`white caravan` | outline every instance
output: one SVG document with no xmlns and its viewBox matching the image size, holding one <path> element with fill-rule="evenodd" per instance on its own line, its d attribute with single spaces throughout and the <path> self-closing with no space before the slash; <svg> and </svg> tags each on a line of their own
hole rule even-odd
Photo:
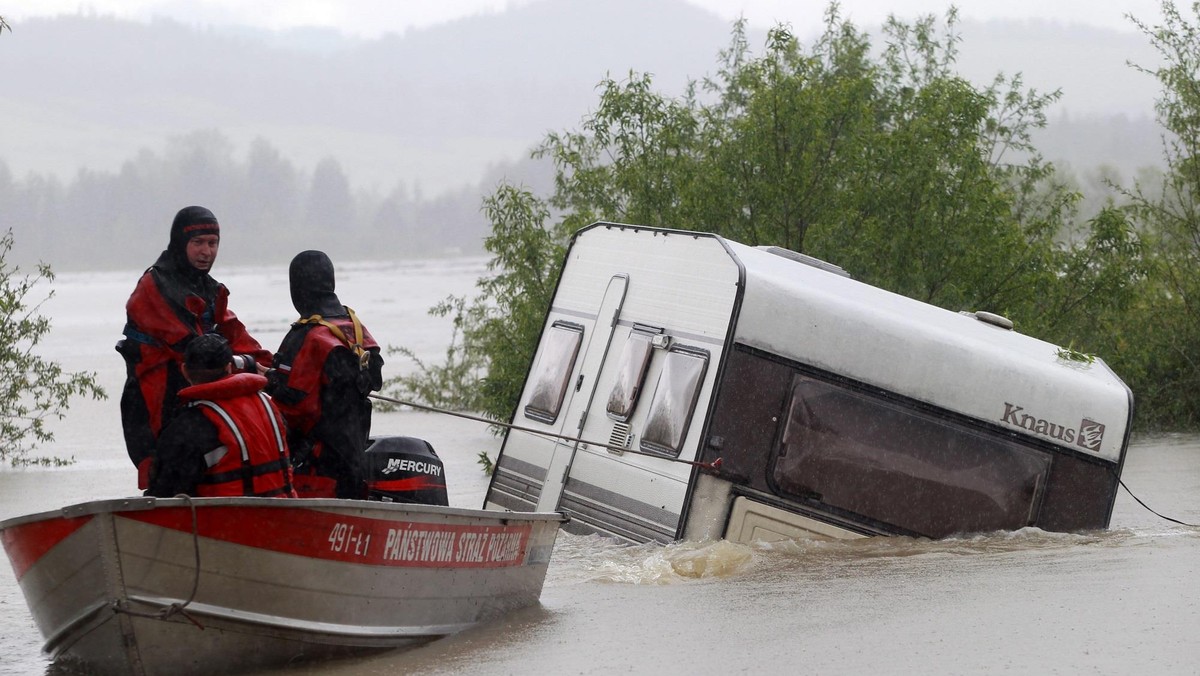
<svg viewBox="0 0 1200 676">
<path fill-rule="evenodd" d="M 1034 526 L 1054 532 L 1107 528 L 1129 437 L 1133 403 L 1130 390 L 1100 359 L 1079 361 L 1077 354 L 1015 331 L 1005 318 L 984 312 L 952 312 L 852 280 L 840 268 L 784 249 L 747 246 L 713 235 L 598 222 L 578 232 L 572 241 L 531 369 L 488 490 L 485 508 L 566 513 L 570 532 L 596 532 L 635 542 L 726 538 L 736 541 L 894 534 L 931 537 Z"/>
</svg>

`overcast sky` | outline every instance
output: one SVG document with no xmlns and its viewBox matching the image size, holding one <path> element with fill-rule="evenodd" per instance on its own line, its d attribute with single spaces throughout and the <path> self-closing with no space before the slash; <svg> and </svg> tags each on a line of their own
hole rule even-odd
<svg viewBox="0 0 1200 676">
<path fill-rule="evenodd" d="M 533 0 L 105 0 L 101 2 L 82 2 L 78 0 L 4 0 L 0 14 L 14 24 L 27 17 L 81 12 L 140 19 L 165 16 L 187 23 L 210 24 L 239 24 L 275 29 L 309 26 L 332 26 L 348 34 L 372 38 L 388 32 L 402 32 L 409 28 L 419 28 L 475 14 L 501 11 L 508 6 L 526 4 Z M 1129 14 L 1155 24 L 1161 4 L 1159 0 L 958 0 L 960 15 L 967 20 L 1038 18 L 1068 23 L 1082 23 L 1124 31 L 1135 30 L 1125 15 Z M 819 22 L 827 3 L 822 0 L 687 0 L 730 20 L 742 14 L 752 25 L 768 27 L 782 21 L 798 26 Z M 889 13 L 906 18 L 929 13 L 942 14 L 951 3 L 947 0 L 842 0 L 843 15 L 861 25 L 880 23 Z M 1177 6 L 1187 5 L 1186 0 L 1177 0 Z"/>
</svg>

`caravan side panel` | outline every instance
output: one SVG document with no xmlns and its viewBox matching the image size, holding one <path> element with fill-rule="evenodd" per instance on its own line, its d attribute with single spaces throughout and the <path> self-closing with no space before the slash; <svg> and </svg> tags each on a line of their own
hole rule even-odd
<svg viewBox="0 0 1200 676">
<path fill-rule="evenodd" d="M 1068 532 L 1107 526 L 1129 435 L 1132 401 L 1128 388 L 1098 359 L 1090 363 L 1067 360 L 1056 346 L 966 313 L 951 312 L 764 251 L 729 242 L 745 271 L 745 288 L 724 375 L 714 402 L 704 460 L 722 457 L 724 464 L 714 475 L 731 483 L 731 493 L 851 531 L 941 537 L 957 533 L 1037 527 Z"/>
<path fill-rule="evenodd" d="M 709 447 L 719 446 L 723 462 L 717 476 L 735 483 L 732 492 L 843 528 L 864 533 L 943 537 L 957 533 L 1015 529 L 1032 526 L 1054 531 L 1086 530 L 1106 527 L 1117 485 L 1112 466 L 1100 459 L 1056 450 L 1052 445 L 850 381 L 737 344 L 730 353 L 710 426 Z M 797 406 L 790 398 L 799 390 L 808 393 L 800 411 L 809 425 L 796 426 Z"/>
</svg>

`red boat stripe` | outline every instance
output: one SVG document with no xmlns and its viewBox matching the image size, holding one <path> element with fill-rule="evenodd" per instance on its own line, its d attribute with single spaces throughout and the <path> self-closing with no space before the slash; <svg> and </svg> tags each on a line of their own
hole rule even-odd
<svg viewBox="0 0 1200 676">
<path fill-rule="evenodd" d="M 395 480 L 377 481 L 368 482 L 368 489 L 390 491 L 412 491 L 441 488 L 445 488 L 445 484 L 437 482 L 425 476 L 416 476 L 408 478 Z"/>
<path fill-rule="evenodd" d="M 89 515 L 75 518 L 57 518 L 13 526 L 0 532 L 0 539 L 12 564 L 18 582 L 34 564 L 53 547 L 87 523 L 93 517 Z"/>
<path fill-rule="evenodd" d="M 267 550 L 313 558 L 360 563 L 370 565 L 417 567 L 501 567 L 523 565 L 527 553 L 532 526 L 528 523 L 489 526 L 375 519 L 333 513 L 307 508 L 227 506 L 214 506 L 197 509 L 197 531 L 200 536 Z M 122 512 L 118 516 L 185 532 L 192 532 L 191 511 L 185 507 L 159 508 L 153 510 Z"/>
</svg>

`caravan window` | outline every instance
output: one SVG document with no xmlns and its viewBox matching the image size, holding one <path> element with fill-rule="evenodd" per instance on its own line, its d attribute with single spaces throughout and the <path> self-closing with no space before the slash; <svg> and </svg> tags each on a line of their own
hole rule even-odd
<svg viewBox="0 0 1200 676">
<path fill-rule="evenodd" d="M 536 364 L 530 375 L 532 392 L 524 411 L 526 417 L 545 423 L 553 423 L 558 415 L 567 390 L 583 334 L 583 327 L 569 322 L 555 321 L 547 332 Z"/>
<path fill-rule="evenodd" d="M 684 346 L 675 346 L 667 353 L 648 412 L 640 443 L 642 450 L 677 456 L 680 452 L 701 387 L 706 370 L 708 356 L 707 352 Z"/>
<path fill-rule="evenodd" d="M 627 422 L 632 415 L 639 395 L 642 388 L 652 353 L 651 334 L 635 328 L 630 334 L 626 342 L 618 364 L 617 380 L 609 396 L 606 412 L 609 417 L 620 422 Z"/>
<path fill-rule="evenodd" d="M 928 536 L 941 537 L 965 531 L 1015 530 L 1035 522 L 1051 461 L 1049 454 L 1006 435 L 972 427 L 903 404 L 797 373 L 794 378 L 780 442 L 770 475 L 776 491 L 798 498 L 812 500 Z"/>
</svg>

